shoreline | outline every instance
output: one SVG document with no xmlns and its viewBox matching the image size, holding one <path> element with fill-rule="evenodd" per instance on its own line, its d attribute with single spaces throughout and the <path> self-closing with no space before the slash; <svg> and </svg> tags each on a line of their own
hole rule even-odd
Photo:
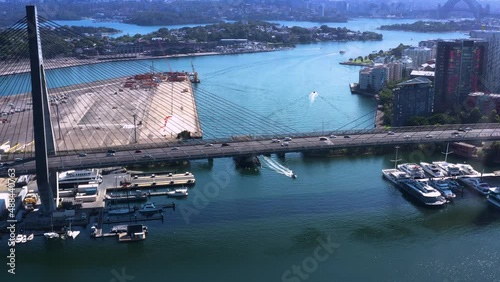
<svg viewBox="0 0 500 282">
<path fill-rule="evenodd" d="M 212 52 L 192 53 L 171 55 L 153 56 L 146 56 L 142 55 L 136 56 L 132 56 L 121 58 L 103 58 L 81 59 L 76 59 L 80 61 L 75 61 L 73 57 L 71 61 L 65 58 L 51 59 L 43 60 L 46 66 L 45 70 L 68 68 L 78 66 L 90 65 L 102 63 L 106 63 L 120 61 L 150 60 L 158 59 L 171 58 L 197 57 L 202 56 L 229 55 L 271 52 L 280 51 L 290 49 L 288 47 L 270 50 L 256 51 L 230 52 Z M 27 60 L 16 64 L 25 64 L 25 67 L 20 69 L 18 66 L 16 71 L 7 71 L 4 69 L 10 69 L 13 63 L 7 63 L 5 68 L 0 70 L 0 77 L 5 76 L 23 74 L 30 72 L 30 62 Z M 58 66 L 54 66 L 51 64 L 59 64 Z M 1 95 L 5 97 L 10 95 Z"/>
</svg>

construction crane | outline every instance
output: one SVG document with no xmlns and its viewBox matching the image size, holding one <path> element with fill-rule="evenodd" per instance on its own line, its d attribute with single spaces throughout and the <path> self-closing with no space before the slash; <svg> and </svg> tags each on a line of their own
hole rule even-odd
<svg viewBox="0 0 500 282">
<path fill-rule="evenodd" d="M 192 74 L 191 82 L 194 83 L 200 83 L 200 81 L 198 77 L 198 73 L 196 72 L 192 61 L 191 62 L 192 72 L 191 76 Z"/>
</svg>

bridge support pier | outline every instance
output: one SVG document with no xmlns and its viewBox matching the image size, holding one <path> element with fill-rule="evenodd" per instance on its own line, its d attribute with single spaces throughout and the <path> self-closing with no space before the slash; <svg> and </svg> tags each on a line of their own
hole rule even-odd
<svg viewBox="0 0 500 282">
<path fill-rule="evenodd" d="M 30 5 L 26 6 L 28 38 L 30 56 L 31 74 L 33 113 L 34 119 L 33 119 L 35 150 L 36 173 L 38 190 L 41 200 L 41 213 L 47 216 L 51 214 L 55 209 L 54 193 L 49 180 L 48 154 L 55 154 L 56 152 L 49 111 L 47 87 L 44 73 L 37 14 L 36 6 Z"/>
<path fill-rule="evenodd" d="M 255 167 L 260 167 L 261 165 L 260 161 L 257 156 L 253 155 L 249 155 L 251 156 L 244 156 L 234 157 L 234 160 L 236 164 L 236 168 L 253 169 L 257 168 Z"/>
</svg>

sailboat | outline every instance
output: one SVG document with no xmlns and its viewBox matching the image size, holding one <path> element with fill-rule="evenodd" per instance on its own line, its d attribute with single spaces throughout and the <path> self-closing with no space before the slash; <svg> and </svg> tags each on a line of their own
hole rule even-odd
<svg viewBox="0 0 500 282">
<path fill-rule="evenodd" d="M 44 236 L 48 239 L 55 239 L 60 237 L 59 234 L 53 231 L 53 224 L 53 220 L 51 216 L 51 223 L 52 231 L 50 232 L 48 232 L 44 233 Z"/>
<path fill-rule="evenodd" d="M 71 228 L 72 224 L 72 221 L 70 221 L 70 223 L 69 227 L 66 231 L 66 236 L 69 237 L 73 238 L 74 240 L 80 233 L 80 231 L 76 230 L 77 231 L 73 231 Z"/>
</svg>

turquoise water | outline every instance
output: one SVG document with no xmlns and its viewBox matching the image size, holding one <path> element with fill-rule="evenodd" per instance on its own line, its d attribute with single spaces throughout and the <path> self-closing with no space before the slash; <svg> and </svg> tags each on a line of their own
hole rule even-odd
<svg viewBox="0 0 500 282">
<path fill-rule="evenodd" d="M 258 171 L 236 171 L 231 159 L 215 159 L 212 166 L 206 161 L 193 161 L 188 169 L 196 175 L 197 183 L 185 200 L 177 200 L 177 211 L 165 211 L 165 222 L 146 222 L 150 230 L 148 240 L 135 244 L 120 244 L 113 239 L 90 240 L 88 227 L 75 241 L 46 242 L 43 237 L 16 248 L 17 276 L 6 276 L 5 263 L 0 275 L 1 281 L 134 281 L 436 281 L 499 281 L 500 242 L 498 238 L 500 214 L 488 208 L 485 199 L 467 191 L 453 204 L 439 210 L 424 209 L 402 195 L 398 190 L 382 179 L 380 170 L 391 166 L 393 155 L 322 158 L 304 157 L 300 154 L 290 153 L 283 158 L 271 157 L 272 161 L 292 170 L 299 177 L 294 180 L 266 165 Z M 188 69 L 192 60 L 202 80 L 195 93 L 206 137 L 218 137 L 241 132 L 237 128 L 248 128 L 233 114 L 246 110 L 258 117 L 266 117 L 280 125 L 299 131 L 308 131 L 339 128 L 375 108 L 373 101 L 349 93 L 348 83 L 357 81 L 359 68 L 338 65 L 339 61 L 378 50 L 437 37 L 436 35 L 384 31 L 384 42 L 349 42 L 302 45 L 291 51 L 237 55 L 168 59 L 173 69 Z M 437 151 L 429 155 L 422 155 L 424 160 L 440 160 L 443 156 Z M 405 161 L 414 160 L 417 151 L 402 154 Z M 165 60 L 155 61 L 155 67 L 169 69 Z M 308 96 L 312 90 L 320 94 L 313 103 Z M 363 128 L 373 124 L 373 117 L 368 117 L 366 123 L 357 126 Z M 225 109 L 220 101 L 230 101 L 235 107 Z M 448 38 L 464 36 L 457 33 L 439 35 Z M 154 202 L 167 203 L 167 199 L 158 197 Z M 7 239 L 3 236 L 0 245 L 4 248 Z M 344 56 L 337 53 L 340 49 L 348 51 Z M 481 163 L 472 163 L 477 169 L 482 169 Z M 369 26 L 367 20 L 355 24 Z M 146 70 L 151 64 L 143 61 Z M 487 172 L 496 168 L 484 168 Z"/>
</svg>

